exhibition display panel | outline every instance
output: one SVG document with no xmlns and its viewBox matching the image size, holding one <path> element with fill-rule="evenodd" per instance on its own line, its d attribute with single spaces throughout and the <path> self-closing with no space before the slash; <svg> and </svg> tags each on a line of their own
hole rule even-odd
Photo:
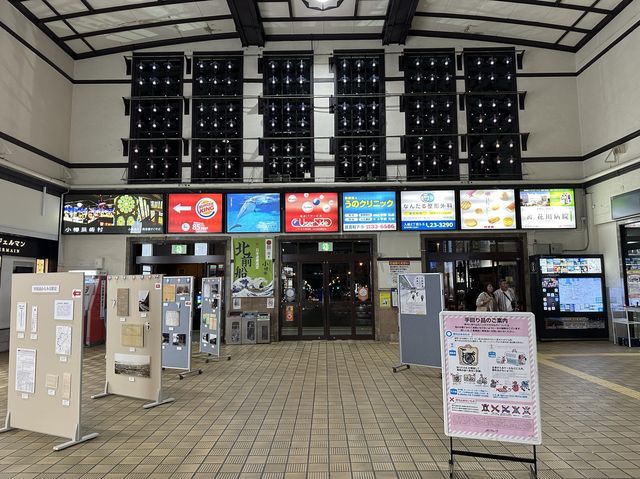
<svg viewBox="0 0 640 479">
<path fill-rule="evenodd" d="M 83 330 L 83 307 L 84 273 L 79 273 L 13 274 L 11 297 L 11 325 L 7 414 L 3 433 L 14 428 L 67 438 L 70 440 L 53 448 L 59 450 L 98 437 L 97 433 L 83 435 L 81 421 Z"/>
<path fill-rule="evenodd" d="M 537 255 L 530 257 L 530 263 L 533 310 L 536 316 L 538 339 L 607 339 L 609 335 L 608 329 L 607 308 L 603 255 L 581 255 L 541 256 Z"/>
<path fill-rule="evenodd" d="M 201 313 L 200 336 L 200 352 L 209 355 L 219 357 L 221 346 L 221 328 L 223 293 L 223 277 L 212 277 L 202 279 L 202 296 Z"/>
<path fill-rule="evenodd" d="M 171 402 L 174 398 L 165 398 L 162 389 L 162 373 L 160 339 L 162 306 L 162 275 L 137 276 L 133 275 L 114 275 L 107 278 L 107 294 L 108 300 L 107 317 L 106 366 L 105 392 L 92 396 L 92 400 L 113 394 L 152 401 L 142 407 L 149 408 Z"/>
</svg>

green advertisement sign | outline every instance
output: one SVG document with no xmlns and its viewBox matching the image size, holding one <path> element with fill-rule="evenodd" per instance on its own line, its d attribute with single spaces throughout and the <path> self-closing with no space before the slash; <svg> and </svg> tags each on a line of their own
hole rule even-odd
<svg viewBox="0 0 640 479">
<path fill-rule="evenodd" d="M 273 238 L 235 238 L 233 242 L 233 274 L 232 297 L 273 297 L 274 293 L 273 264 Z"/>
</svg>

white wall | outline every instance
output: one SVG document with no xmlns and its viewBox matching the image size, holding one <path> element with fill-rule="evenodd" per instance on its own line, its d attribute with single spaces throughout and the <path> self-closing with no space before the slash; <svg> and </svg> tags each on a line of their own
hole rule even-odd
<svg viewBox="0 0 640 479">
<path fill-rule="evenodd" d="M 640 129 L 640 116 L 637 109 L 640 104 L 640 90 L 637 85 L 640 74 L 640 65 L 635 59 L 634 53 L 640 44 L 640 29 L 636 29 L 607 52 L 578 76 L 579 117 L 582 134 L 582 153 L 586 154 Z M 586 46 L 576 56 L 576 65 L 578 70 L 586 66 L 598 53 L 602 51 L 621 34 L 640 19 L 640 2 L 633 2 L 608 25 Z M 584 162 L 585 177 L 616 165 L 624 163 L 640 156 L 640 139 L 635 139 L 627 143 L 628 151 L 617 160 L 611 155 L 606 162 L 609 150 Z"/>
<path fill-rule="evenodd" d="M 60 204 L 60 198 L 49 194 L 6 181 L 0 179 L 0 231 L 8 233 L 54 240 L 58 239 Z"/>
<path fill-rule="evenodd" d="M 71 117 L 71 105 L 72 85 L 69 80 L 3 29 L 0 30 L 0 131 L 66 161 L 69 156 L 69 136 Z M 0 2 L 0 20 L 27 42 L 41 52 L 61 69 L 69 75 L 73 70 L 73 61 L 27 19 L 7 2 Z M 63 168 L 49 160 L 44 159 L 6 141 L 0 140 L 0 157 L 47 175 L 63 179 Z"/>
</svg>

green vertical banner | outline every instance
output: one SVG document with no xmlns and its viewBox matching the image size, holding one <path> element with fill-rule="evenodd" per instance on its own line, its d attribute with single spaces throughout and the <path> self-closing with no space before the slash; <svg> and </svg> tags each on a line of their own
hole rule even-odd
<svg viewBox="0 0 640 479">
<path fill-rule="evenodd" d="M 273 297 L 274 293 L 273 264 L 273 238 L 234 238 L 233 243 L 233 274 L 232 297 Z"/>
</svg>

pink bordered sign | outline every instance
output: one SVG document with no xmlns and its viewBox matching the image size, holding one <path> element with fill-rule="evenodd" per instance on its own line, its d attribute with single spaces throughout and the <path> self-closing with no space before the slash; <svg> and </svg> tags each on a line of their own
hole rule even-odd
<svg viewBox="0 0 640 479">
<path fill-rule="evenodd" d="M 535 316 L 531 313 L 467 312 L 443 311 L 440 316 L 444 418 L 445 434 L 451 437 L 491 440 L 536 445 L 541 444 L 541 432 L 535 327 Z"/>
</svg>

